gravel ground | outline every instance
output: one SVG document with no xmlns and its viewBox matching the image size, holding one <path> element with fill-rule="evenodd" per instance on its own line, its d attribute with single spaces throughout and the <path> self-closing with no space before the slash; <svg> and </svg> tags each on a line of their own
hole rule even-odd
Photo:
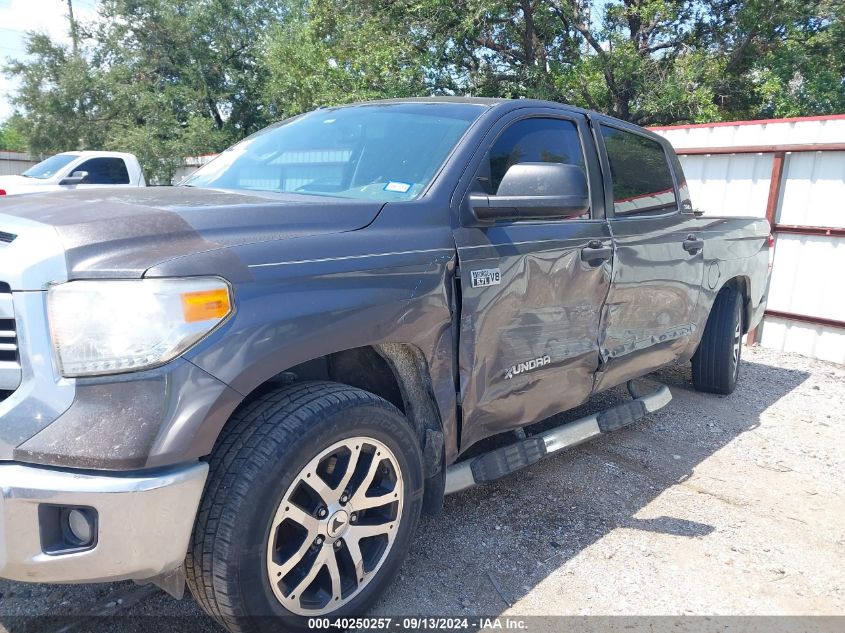
<svg viewBox="0 0 845 633">
<path fill-rule="evenodd" d="M 669 385 L 675 398 L 667 407 L 633 426 L 558 455 L 499 482 L 448 497 L 442 517 L 423 520 L 402 574 L 374 610 L 379 615 L 525 616 L 544 615 L 845 615 L 845 367 L 757 348 L 745 348 L 742 380 L 735 394 L 723 398 L 692 391 L 688 366 L 666 368 L 650 377 Z M 127 583 L 93 586 L 42 586 L 0 581 L 0 631 L 46 630 L 57 631 L 221 631 L 189 598 L 178 603 L 157 589 Z M 595 398 L 585 406 L 537 425 L 536 429 L 554 426 L 625 399 L 625 390 L 617 388 Z M 20 616 L 46 616 L 35 621 Z M 178 619 L 142 617 L 168 615 Z M 76 618 L 72 616 L 127 616 Z"/>
</svg>

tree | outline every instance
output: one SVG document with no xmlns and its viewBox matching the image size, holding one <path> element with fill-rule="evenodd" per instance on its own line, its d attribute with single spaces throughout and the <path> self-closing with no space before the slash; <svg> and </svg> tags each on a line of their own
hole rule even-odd
<svg viewBox="0 0 845 633">
<path fill-rule="evenodd" d="M 265 96 L 273 114 L 279 118 L 296 114 L 321 106 L 383 98 L 426 95 L 429 91 L 426 80 L 424 60 L 410 43 L 404 30 L 394 28 L 387 20 L 389 16 L 364 3 L 348 0 L 313 0 L 290 13 L 287 21 L 272 28 L 264 61 L 270 75 Z"/>
<path fill-rule="evenodd" d="M 100 99 L 99 90 L 95 84 L 90 66 L 82 57 L 73 55 L 68 47 L 54 43 L 46 34 L 32 33 L 26 39 L 26 51 L 33 61 L 15 61 L 8 65 L 6 71 L 20 79 L 20 87 L 12 102 L 22 110 L 20 128 L 26 138 L 29 151 L 35 157 L 66 150 L 95 148 L 101 146 L 105 139 L 104 128 L 98 124 L 98 113 L 97 104 Z"/>
<path fill-rule="evenodd" d="M 272 24 L 284 19 L 287 5 L 280 0 L 241 3 L 234 0 L 104 0 L 99 7 L 99 20 L 93 25 L 78 24 L 79 55 L 53 42 L 46 35 L 30 33 L 26 47 L 31 60 L 12 62 L 6 70 L 21 79 L 22 86 L 14 101 L 27 122 L 26 133 L 30 149 L 38 154 L 70 149 L 102 148 L 129 151 L 139 155 L 149 179 L 168 182 L 185 155 L 218 151 L 271 122 L 269 110 L 261 104 L 268 73 L 262 61 L 262 38 Z"/>
<path fill-rule="evenodd" d="M 776 3 L 759 0 L 724 0 L 713 5 L 713 31 L 714 46 L 720 55 L 723 72 L 716 86 L 717 104 L 728 118 L 776 117 L 845 112 L 845 4 L 837 0 L 780 0 Z"/>
<path fill-rule="evenodd" d="M 390 23 L 402 30 L 436 74 L 431 87 L 436 92 L 477 94 L 481 96 L 534 97 L 562 101 L 606 112 L 620 118 L 643 124 L 686 119 L 712 118 L 716 113 L 710 88 L 717 66 L 698 46 L 705 28 L 705 14 L 698 0 L 630 0 L 602 3 L 599 15 L 585 0 L 470 0 L 460 3 L 437 0 L 371 0 L 380 10 L 392 13 Z"/>
<path fill-rule="evenodd" d="M 20 114 L 16 114 L 0 124 L 0 150 L 24 152 L 27 150 L 27 145 L 25 131 L 25 120 Z"/>
<path fill-rule="evenodd" d="M 378 15 L 380 23 L 396 30 L 396 36 L 412 43 L 421 66 L 428 74 L 430 91 L 488 96 L 548 98 L 598 110 L 642 125 L 759 116 L 788 111 L 807 113 L 842 110 L 843 93 L 843 5 L 840 0 L 615 0 L 600 3 L 581 0 L 363 0 L 371 15 Z"/>
<path fill-rule="evenodd" d="M 167 182 L 186 155 L 216 152 L 273 121 L 320 106 L 378 98 L 441 94 L 544 98 L 586 107 L 643 125 L 839 112 L 845 110 L 845 8 L 842 0 L 406 0 L 259 0 L 247 3 L 230 0 L 102 0 L 95 24 L 76 24 L 77 50 L 55 43 L 43 34 L 30 34 L 27 41 L 28 60 L 11 62 L 6 70 L 21 80 L 15 103 L 22 118 L 16 124 L 34 155 L 70 149 L 107 148 L 136 152 L 151 179 Z"/>
<path fill-rule="evenodd" d="M 92 60 L 101 71 L 101 81 L 106 86 L 115 120 L 109 140 L 109 146 L 125 148 L 143 157 L 145 168 L 167 181 L 186 155 L 219 151 L 270 122 L 269 112 L 261 101 L 268 72 L 261 62 L 261 44 L 268 27 L 285 16 L 287 6 L 275 0 L 245 3 L 228 0 L 193 2 L 186 0 L 106 0 L 100 8 L 101 20 L 95 34 L 98 43 Z"/>
</svg>

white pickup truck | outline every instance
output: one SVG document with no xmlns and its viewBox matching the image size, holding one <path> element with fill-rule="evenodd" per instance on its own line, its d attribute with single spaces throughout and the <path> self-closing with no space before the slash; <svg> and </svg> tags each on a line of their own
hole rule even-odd
<svg viewBox="0 0 845 633">
<path fill-rule="evenodd" d="M 106 187 L 146 187 L 146 182 L 139 161 L 133 154 L 107 151 L 74 151 L 57 154 L 46 159 L 35 165 L 20 175 L 0 176 L 0 196 Z"/>
</svg>

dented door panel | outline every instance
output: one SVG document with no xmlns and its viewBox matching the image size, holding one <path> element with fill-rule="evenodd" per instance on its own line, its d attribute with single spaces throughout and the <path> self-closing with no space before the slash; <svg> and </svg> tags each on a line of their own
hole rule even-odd
<svg viewBox="0 0 845 633">
<path fill-rule="evenodd" d="M 590 114 L 591 121 L 604 175 L 607 214 L 614 245 L 612 283 L 602 315 L 599 338 L 602 365 L 596 376 L 595 393 L 645 374 L 682 357 L 697 329 L 704 326 L 695 319 L 704 269 L 703 261 L 710 246 L 699 230 L 700 225 L 693 213 L 682 171 L 667 140 L 640 128 L 596 114 Z"/>
<path fill-rule="evenodd" d="M 485 437 L 525 425 L 580 404 L 589 396 L 599 359 L 597 342 L 599 318 L 609 287 L 611 262 L 593 266 L 581 259 L 581 250 L 596 239 L 611 244 L 607 223 L 602 220 L 571 220 L 545 223 L 516 223 L 485 228 L 466 228 L 455 231 L 461 273 L 462 313 L 460 325 L 460 391 L 463 414 L 461 450 Z M 499 269 L 499 283 L 473 285 L 473 271 Z"/>
<path fill-rule="evenodd" d="M 644 374 L 679 358 L 687 347 L 694 330 L 704 325 L 696 322 L 695 314 L 703 273 L 703 250 L 693 254 L 684 250 L 683 242 L 691 234 L 697 234 L 698 220 L 691 214 L 674 213 L 668 216 L 643 218 L 611 218 L 609 222 L 614 237 L 615 251 L 611 289 L 603 312 L 599 337 L 603 366 L 596 379 L 596 392 Z"/>
</svg>

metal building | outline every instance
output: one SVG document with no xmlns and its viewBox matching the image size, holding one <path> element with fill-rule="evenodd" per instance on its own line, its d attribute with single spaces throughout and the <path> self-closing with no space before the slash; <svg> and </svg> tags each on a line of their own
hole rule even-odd
<svg viewBox="0 0 845 633">
<path fill-rule="evenodd" d="M 767 310 L 762 326 L 750 334 L 747 342 L 845 364 L 845 183 L 845 114 L 827 116 L 672 126 L 650 128 L 668 139 L 681 157 L 694 205 L 708 214 L 768 217 L 776 239 L 774 263 Z"/>
<path fill-rule="evenodd" d="M 0 150 L 0 176 L 11 175 L 18 175 L 37 163 L 27 154 L 20 152 Z"/>
</svg>

